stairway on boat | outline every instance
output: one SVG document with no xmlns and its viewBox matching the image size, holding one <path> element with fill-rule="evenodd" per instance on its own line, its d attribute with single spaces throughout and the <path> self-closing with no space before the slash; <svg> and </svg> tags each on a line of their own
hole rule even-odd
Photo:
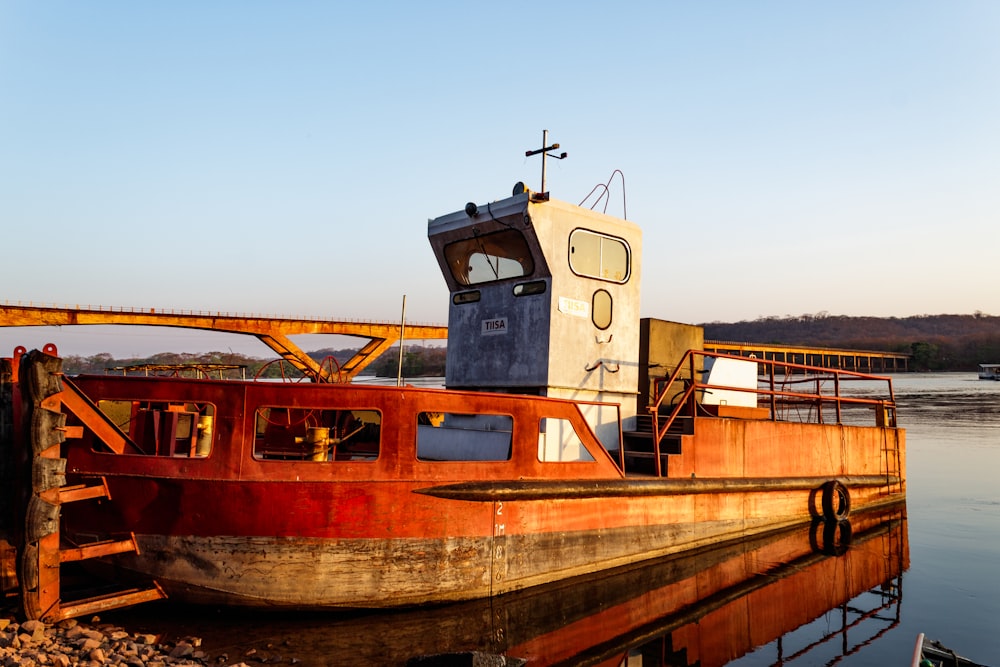
<svg viewBox="0 0 1000 667">
<path fill-rule="evenodd" d="M 656 456 L 654 444 L 655 437 L 652 414 L 638 414 L 636 418 L 636 429 L 623 432 L 624 461 L 626 473 L 656 474 Z M 660 443 L 660 461 L 662 477 L 667 475 L 669 455 L 681 454 L 684 436 L 693 434 L 693 418 L 681 416 L 676 418 Z M 659 423 L 661 430 L 668 420 L 668 415 L 659 415 Z"/>
</svg>

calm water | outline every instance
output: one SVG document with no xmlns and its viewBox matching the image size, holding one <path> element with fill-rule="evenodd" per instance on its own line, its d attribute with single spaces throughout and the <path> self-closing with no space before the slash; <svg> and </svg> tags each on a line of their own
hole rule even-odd
<svg viewBox="0 0 1000 667">
<path fill-rule="evenodd" d="M 978 380 L 974 374 L 933 374 L 902 377 L 895 383 L 901 418 L 907 427 L 908 507 L 911 566 L 905 578 L 904 622 L 900 634 L 911 635 L 921 630 L 967 657 L 993 665 L 1000 665 L 1000 469 L 1000 382 Z"/>
<path fill-rule="evenodd" d="M 827 556 L 819 554 L 825 537 L 822 528 L 779 535 L 768 541 L 671 560 L 583 584 L 428 611 L 345 615 L 259 616 L 220 610 L 173 609 L 149 605 L 105 618 L 130 628 L 203 636 L 205 649 L 214 657 L 224 652 L 232 663 L 253 649 L 257 658 L 277 662 L 297 658 L 302 665 L 406 664 L 411 657 L 432 652 L 482 650 L 531 657 L 529 665 L 826 665 L 908 665 L 916 635 L 922 631 L 969 658 L 1000 667 L 1000 461 L 1000 382 L 979 381 L 974 374 L 899 375 L 894 381 L 901 425 L 907 429 L 907 499 L 904 522 L 898 512 L 881 522 L 854 517 L 854 541 L 844 554 L 833 534 Z M 746 572 L 705 597 L 694 595 L 740 569 Z M 901 544 L 908 538 L 909 568 L 899 576 Z M 840 599 L 835 596 L 846 588 L 852 592 Z"/>
<path fill-rule="evenodd" d="M 837 664 L 872 665 L 907 664 L 916 635 L 921 631 L 968 658 L 990 665 L 1000 665 L 1000 460 L 1000 382 L 981 381 L 972 373 L 908 374 L 893 377 L 900 424 L 907 430 L 907 507 L 910 566 L 903 576 L 899 624 Z M 736 665 L 772 665 L 775 656 L 773 643 L 731 664 Z M 807 660 L 785 664 L 821 665 L 827 662 Z M 860 625 L 854 634 L 860 639 L 866 634 Z"/>
</svg>

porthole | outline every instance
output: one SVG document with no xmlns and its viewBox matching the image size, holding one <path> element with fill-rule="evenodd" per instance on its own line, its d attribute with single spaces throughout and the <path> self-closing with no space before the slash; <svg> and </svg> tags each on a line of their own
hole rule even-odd
<svg viewBox="0 0 1000 667">
<path fill-rule="evenodd" d="M 610 293 L 605 290 L 598 290 L 593 294 L 591 311 L 593 324 L 599 329 L 604 330 L 610 326 L 612 321 L 612 298 Z"/>
</svg>

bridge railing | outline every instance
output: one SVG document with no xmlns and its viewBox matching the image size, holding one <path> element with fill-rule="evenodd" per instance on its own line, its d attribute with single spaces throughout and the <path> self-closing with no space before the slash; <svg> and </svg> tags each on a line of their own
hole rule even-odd
<svg viewBox="0 0 1000 667">
<path fill-rule="evenodd" d="M 707 351 L 740 356 L 746 358 L 778 360 L 789 363 L 797 363 L 825 368 L 847 370 L 857 372 L 890 372 L 907 371 L 914 355 L 908 353 L 879 350 L 866 350 L 808 346 L 786 345 L 768 345 L 759 343 L 728 341 L 705 340 L 703 348 Z"/>
<path fill-rule="evenodd" d="M 253 313 L 230 311 L 182 309 L 147 307 L 117 306 L 44 303 L 0 300 L 0 309 L 10 310 L 18 315 L 18 321 L 14 326 L 38 326 L 48 324 L 44 321 L 20 324 L 26 313 L 34 311 L 43 313 L 48 312 L 96 313 L 111 315 L 121 315 L 233 319 L 344 323 L 389 325 L 398 326 L 399 322 L 390 320 L 375 320 L 356 318 L 337 318 L 324 316 Z M 438 327 L 445 328 L 442 324 L 407 321 L 406 326 Z M 1 317 L 0 326 L 9 326 Z M 114 318 L 110 316 L 108 324 L 114 324 Z M 125 321 L 121 324 L 135 324 L 130 321 Z"/>
</svg>

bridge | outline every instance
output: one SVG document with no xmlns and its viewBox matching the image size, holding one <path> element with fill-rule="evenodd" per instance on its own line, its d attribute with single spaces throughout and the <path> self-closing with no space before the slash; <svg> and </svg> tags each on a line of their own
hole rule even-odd
<svg viewBox="0 0 1000 667">
<path fill-rule="evenodd" d="M 53 306 L 0 303 L 0 327 L 38 326 L 100 325 L 165 326 L 241 334 L 254 336 L 303 373 L 323 381 L 331 381 L 331 373 L 290 340 L 288 336 L 303 334 L 336 334 L 369 339 L 355 355 L 340 366 L 340 380 L 349 381 L 403 337 L 420 340 L 447 339 L 447 327 L 443 325 L 394 323 L 313 318 L 307 319 L 222 312 L 187 311 L 91 306 Z M 744 342 L 704 341 L 704 350 L 747 357 L 860 372 L 908 372 L 910 355 L 877 351 L 861 351 L 816 347 L 773 345 Z"/>
<path fill-rule="evenodd" d="M 905 372 L 909 370 L 910 354 L 879 351 L 863 351 L 832 348 L 780 345 L 767 345 L 758 343 L 742 342 L 710 341 L 706 340 L 703 345 L 706 351 L 766 360 L 866 373 L 881 372 Z"/>
<path fill-rule="evenodd" d="M 413 340 L 447 339 L 447 327 L 442 325 L 412 324 L 325 319 L 306 319 L 233 313 L 125 308 L 112 308 L 97 306 L 63 306 L 15 305 L 3 303 L 0 307 L 0 327 L 39 326 L 97 325 L 165 326 L 249 335 L 257 338 L 293 366 L 307 375 L 321 381 L 335 381 L 330 370 L 317 362 L 290 340 L 289 336 L 303 334 L 335 334 L 369 339 L 352 358 L 340 365 L 339 380 L 348 382 L 404 336 Z"/>
</svg>

